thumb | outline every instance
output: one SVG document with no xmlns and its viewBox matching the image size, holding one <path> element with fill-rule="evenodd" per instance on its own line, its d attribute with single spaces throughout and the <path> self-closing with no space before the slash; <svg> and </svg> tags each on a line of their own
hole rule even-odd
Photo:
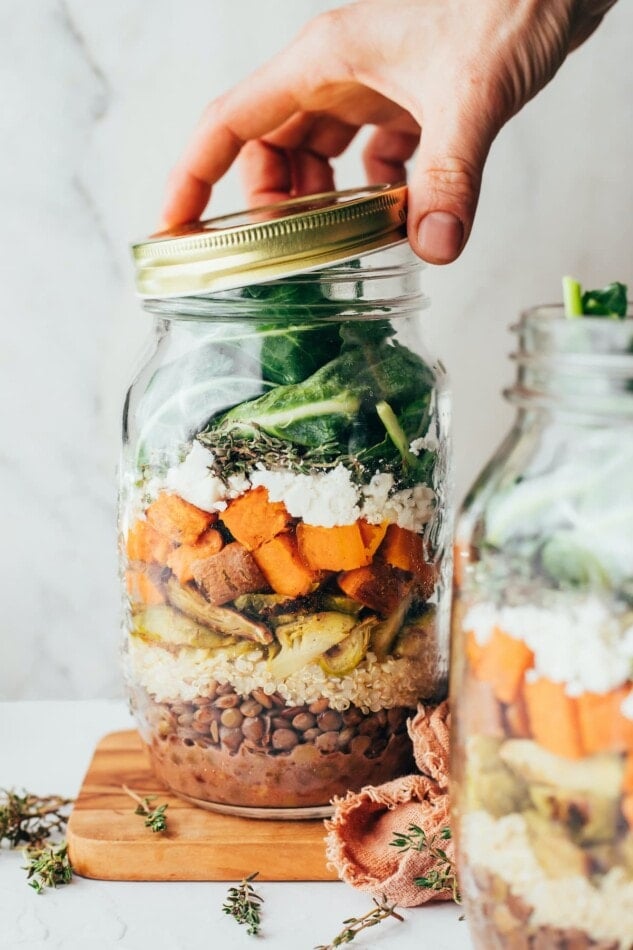
<svg viewBox="0 0 633 950">
<path fill-rule="evenodd" d="M 430 264 L 445 264 L 454 261 L 460 254 L 470 234 L 478 200 L 484 163 L 497 130 L 490 128 L 483 117 L 478 122 L 463 111 L 450 114 L 447 109 L 427 116 L 423 125 L 418 153 L 413 171 L 409 178 L 409 201 L 408 224 L 409 239 L 415 253 Z"/>
</svg>

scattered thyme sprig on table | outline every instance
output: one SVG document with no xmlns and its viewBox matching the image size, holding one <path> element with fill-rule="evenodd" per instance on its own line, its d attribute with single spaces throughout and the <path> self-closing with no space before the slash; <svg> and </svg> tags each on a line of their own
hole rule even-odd
<svg viewBox="0 0 633 950">
<path fill-rule="evenodd" d="M 259 872 L 255 872 L 244 878 L 240 884 L 229 889 L 227 898 L 222 907 L 224 913 L 231 916 L 241 925 L 246 925 L 248 934 L 254 936 L 259 933 L 261 921 L 261 905 L 264 900 L 252 887 L 252 881 L 257 877 Z"/>
<path fill-rule="evenodd" d="M 47 887 L 55 888 L 60 885 L 68 884 L 73 876 L 73 871 L 68 854 L 68 846 L 64 840 L 58 844 L 40 848 L 31 847 L 24 852 L 28 862 L 25 868 L 29 885 L 39 894 Z"/>
<path fill-rule="evenodd" d="M 138 803 L 134 813 L 145 818 L 144 825 L 156 833 L 163 833 L 167 828 L 167 817 L 165 813 L 168 807 L 167 803 L 153 807 L 152 804 L 159 796 L 153 795 L 142 797 L 124 785 L 122 787 L 126 794 Z"/>
<path fill-rule="evenodd" d="M 373 897 L 374 908 L 360 917 L 343 920 L 344 929 L 327 945 L 320 945 L 314 950 L 333 950 L 338 947 L 353 941 L 357 934 L 363 930 L 376 925 L 387 918 L 392 917 L 403 923 L 404 918 L 396 912 L 396 904 L 389 904 L 384 894 L 380 902 Z"/>
<path fill-rule="evenodd" d="M 69 860 L 67 844 L 64 840 L 50 841 L 51 838 L 58 838 L 65 829 L 68 819 L 68 810 L 73 801 L 58 795 L 50 796 L 38 796 L 24 791 L 20 792 L 11 789 L 0 791 L 0 845 L 6 841 L 11 849 L 25 845 L 23 853 L 27 862 L 26 869 L 28 884 L 39 894 L 46 888 L 69 883 L 73 875 L 73 870 Z"/>
<path fill-rule="evenodd" d="M 65 828 L 68 818 L 68 808 L 73 802 L 58 795 L 41 797 L 24 791 L 20 793 L 12 789 L 0 791 L 0 844 L 6 840 L 12 849 L 24 844 L 28 846 L 38 847 L 54 833 L 61 833 Z"/>
<path fill-rule="evenodd" d="M 429 837 L 423 829 L 416 825 L 412 824 L 408 826 L 407 833 L 396 832 L 390 845 L 398 848 L 401 853 L 411 850 L 426 852 L 437 861 L 437 867 L 432 869 L 425 875 L 414 879 L 414 883 L 419 887 L 436 891 L 450 891 L 455 902 L 460 904 L 461 900 L 455 866 L 443 848 L 437 842 L 451 840 L 452 836 L 451 829 L 447 827 Z"/>
</svg>

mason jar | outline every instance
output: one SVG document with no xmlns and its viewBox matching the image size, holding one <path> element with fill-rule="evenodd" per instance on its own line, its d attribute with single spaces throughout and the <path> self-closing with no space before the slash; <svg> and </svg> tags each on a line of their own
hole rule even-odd
<svg viewBox="0 0 633 950">
<path fill-rule="evenodd" d="M 525 312 L 519 325 L 518 380 L 507 394 L 518 410 L 514 428 L 472 490 L 457 521 L 451 687 L 453 702 L 452 798 L 461 887 L 476 948 L 504 948 L 632 948 L 633 940 L 633 319 L 566 318 L 557 306 Z"/>
<path fill-rule="evenodd" d="M 154 320 L 153 352 L 129 390 L 125 406 L 120 509 L 120 541 L 124 592 L 124 668 L 133 706 L 157 776 L 179 796 L 214 810 L 261 817 L 310 817 L 327 814 L 332 797 L 409 772 L 413 766 L 406 722 L 420 701 L 438 702 L 447 692 L 448 608 L 450 528 L 447 498 L 449 408 L 444 369 L 426 353 L 419 338 L 420 314 L 427 302 L 419 288 L 420 264 L 405 241 L 405 188 L 377 188 L 297 199 L 152 238 L 134 248 L 139 289 Z"/>
</svg>

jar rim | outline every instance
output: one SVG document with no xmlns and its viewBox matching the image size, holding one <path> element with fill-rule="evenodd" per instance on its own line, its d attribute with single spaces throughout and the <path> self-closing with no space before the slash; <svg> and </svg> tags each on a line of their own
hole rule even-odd
<svg viewBox="0 0 633 950">
<path fill-rule="evenodd" d="M 628 304 L 626 318 L 587 316 L 567 318 L 562 304 L 550 304 L 529 308 L 521 313 L 519 322 L 510 328 L 519 336 L 519 347 L 512 357 L 518 368 L 517 382 L 505 391 L 506 398 L 523 409 L 542 409 L 582 416 L 589 420 L 608 416 L 633 417 L 633 306 Z"/>
<path fill-rule="evenodd" d="M 594 366 L 597 370 L 618 374 L 618 367 L 627 374 L 633 373 L 633 304 L 628 304 L 626 317 L 589 316 L 567 317 L 563 305 L 559 303 L 535 306 L 521 312 L 519 322 L 510 328 L 520 336 L 520 351 L 513 357 L 519 362 L 540 362 L 549 361 L 552 365 L 557 364 L 561 370 L 575 366 L 588 369 Z"/>
<path fill-rule="evenodd" d="M 424 265 L 406 244 L 379 249 L 348 262 L 338 262 L 333 265 L 273 280 L 211 293 L 173 297 L 147 297 L 141 302 L 145 310 L 164 319 L 204 320 L 248 320 L 288 323 L 367 320 L 416 314 L 429 307 L 430 299 L 421 289 L 419 277 Z M 318 286 L 318 294 L 308 292 L 308 301 L 302 289 L 307 285 Z M 274 298 L 260 291 L 268 287 Z"/>
</svg>

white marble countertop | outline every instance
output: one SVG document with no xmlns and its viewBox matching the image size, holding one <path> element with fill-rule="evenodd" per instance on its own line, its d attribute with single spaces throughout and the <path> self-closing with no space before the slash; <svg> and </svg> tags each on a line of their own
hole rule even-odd
<svg viewBox="0 0 633 950">
<path fill-rule="evenodd" d="M 371 907 L 371 897 L 340 883 L 261 883 L 258 888 L 265 900 L 261 935 L 254 939 L 220 910 L 229 885 L 222 883 L 174 883 L 102 882 L 75 877 L 71 885 L 38 895 L 26 885 L 22 854 L 0 851 L 0 950 L 48 950 L 190 950 L 195 946 L 232 950 L 260 947 L 265 950 L 307 950 L 333 939 L 345 918 L 360 915 Z M 96 742 L 104 733 L 132 726 L 124 702 L 109 701 L 35 702 L 0 703 L 0 787 L 22 787 L 40 794 L 58 793 L 70 797 L 77 794 Z M 471 950 L 466 922 L 459 920 L 459 911 L 453 904 L 403 910 L 404 923 L 388 920 L 358 936 L 353 943 L 355 950 L 418 950 L 425 946 L 437 950 Z"/>
</svg>

